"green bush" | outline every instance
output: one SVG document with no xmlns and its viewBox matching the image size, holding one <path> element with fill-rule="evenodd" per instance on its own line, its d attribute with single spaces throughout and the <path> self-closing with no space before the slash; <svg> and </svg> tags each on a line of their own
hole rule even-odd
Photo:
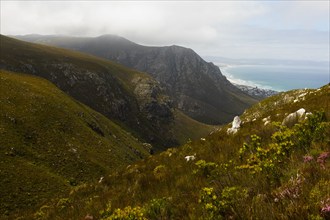
<svg viewBox="0 0 330 220">
<path fill-rule="evenodd" d="M 209 177 L 212 173 L 218 166 L 219 165 L 213 162 L 207 162 L 204 160 L 200 160 L 195 163 L 195 164 L 197 167 L 197 169 L 192 172 L 195 174 L 200 174 L 205 177 Z"/>
<path fill-rule="evenodd" d="M 141 207 L 137 206 L 133 208 L 130 206 L 128 206 L 123 209 L 115 209 L 113 213 L 109 216 L 105 218 L 101 218 L 104 220 L 145 220 L 148 218 L 144 217 L 144 211 Z"/>
<path fill-rule="evenodd" d="M 162 198 L 160 199 L 153 199 L 144 207 L 146 216 L 151 219 L 171 219 L 172 215 L 172 208 L 170 203 L 168 199 L 166 198 Z"/>
<path fill-rule="evenodd" d="M 153 171 L 154 177 L 158 180 L 160 180 L 164 179 L 167 174 L 167 168 L 163 165 L 159 165 L 155 167 Z"/>
<path fill-rule="evenodd" d="M 244 201 L 248 196 L 248 190 L 239 186 L 234 186 L 232 187 L 226 187 L 221 191 L 220 195 L 217 195 L 213 187 L 205 187 L 201 189 L 199 202 L 202 206 L 203 213 L 206 219 L 221 219 L 226 218 L 230 216 L 232 217 L 236 217 L 240 218 L 240 213 L 242 210 L 242 206 L 244 206 Z"/>
</svg>

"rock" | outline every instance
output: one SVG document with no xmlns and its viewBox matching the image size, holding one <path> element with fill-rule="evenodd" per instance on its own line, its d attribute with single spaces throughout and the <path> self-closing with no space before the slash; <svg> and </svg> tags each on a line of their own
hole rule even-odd
<svg viewBox="0 0 330 220">
<path fill-rule="evenodd" d="M 270 122 L 270 116 L 267 117 L 262 119 L 263 123 L 264 121 L 264 126 L 268 125 Z"/>
<path fill-rule="evenodd" d="M 230 134 L 235 134 L 238 130 L 239 129 L 241 124 L 241 120 L 240 120 L 239 116 L 235 116 L 232 123 L 232 127 L 227 130 L 227 133 Z"/>
<path fill-rule="evenodd" d="M 306 112 L 304 108 L 302 108 L 300 109 L 295 112 L 291 113 L 287 116 L 286 116 L 282 122 L 282 125 L 284 125 L 288 127 L 292 127 L 294 125 L 299 122 L 299 121 L 304 119 L 305 113 Z"/>
<path fill-rule="evenodd" d="M 185 159 L 187 162 L 192 161 L 196 159 L 196 156 L 195 155 L 191 155 L 189 156 L 185 156 Z"/>
<path fill-rule="evenodd" d="M 296 111 L 296 112 L 299 118 L 300 117 L 301 118 L 305 112 L 306 112 L 304 108 L 302 108 Z"/>
<path fill-rule="evenodd" d="M 241 121 L 239 117 L 240 116 L 235 116 L 233 122 L 232 123 L 232 127 L 233 129 L 237 129 L 240 128 L 241 122 Z"/>
<path fill-rule="evenodd" d="M 102 183 L 104 179 L 104 178 L 105 177 L 101 176 L 98 182 L 98 183 Z"/>
</svg>

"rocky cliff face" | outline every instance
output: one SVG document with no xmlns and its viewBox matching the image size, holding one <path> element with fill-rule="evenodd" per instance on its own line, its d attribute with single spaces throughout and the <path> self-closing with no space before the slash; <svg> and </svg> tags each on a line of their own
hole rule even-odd
<svg viewBox="0 0 330 220">
<path fill-rule="evenodd" d="M 88 53 L 118 62 L 126 66 L 148 73 L 164 87 L 165 91 L 173 100 L 173 104 L 185 113 L 195 119 L 205 123 L 214 124 L 222 123 L 230 121 L 234 116 L 240 114 L 249 106 L 256 102 L 255 99 L 233 86 L 221 73 L 220 69 L 211 63 L 206 62 L 191 49 L 178 46 L 158 47 L 148 47 L 136 44 L 120 37 L 110 35 L 106 35 L 96 38 L 82 38 L 35 36 L 26 37 L 22 39 L 40 43 L 44 43 L 77 50 Z"/>
<path fill-rule="evenodd" d="M 254 102 L 252 98 L 242 92 L 232 85 L 221 73 L 218 67 L 211 63 L 207 63 L 192 50 L 177 46 L 163 47 L 159 48 L 153 47 L 146 47 L 136 45 L 119 50 L 104 57 L 134 68 L 148 73 L 154 77 L 165 88 L 167 93 L 173 99 L 176 106 L 190 116 L 200 121 L 213 124 L 222 123 L 229 120 L 235 115 L 242 113 L 242 111 Z M 112 51 L 109 47 L 109 51 Z"/>
</svg>

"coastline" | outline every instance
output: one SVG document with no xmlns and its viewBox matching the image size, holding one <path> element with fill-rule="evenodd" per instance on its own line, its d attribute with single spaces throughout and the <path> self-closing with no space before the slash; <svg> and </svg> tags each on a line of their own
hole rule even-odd
<svg viewBox="0 0 330 220">
<path fill-rule="evenodd" d="M 281 92 L 281 90 L 279 90 L 267 85 L 263 85 L 262 83 L 250 80 L 246 80 L 235 77 L 233 73 L 230 72 L 230 69 L 237 67 L 251 66 L 253 65 L 242 65 L 224 64 L 216 64 L 220 69 L 221 72 L 229 81 L 235 85 L 241 85 L 251 87 L 258 88 L 266 90 L 271 90 L 279 92 Z"/>
<path fill-rule="evenodd" d="M 231 83 L 248 86 L 261 89 L 272 90 L 280 92 L 296 89 L 312 88 L 316 89 L 321 87 L 330 82 L 330 77 L 329 68 L 325 66 L 311 65 L 296 65 L 252 64 L 235 64 L 217 63 L 216 65 L 219 67 L 222 73 Z"/>
</svg>

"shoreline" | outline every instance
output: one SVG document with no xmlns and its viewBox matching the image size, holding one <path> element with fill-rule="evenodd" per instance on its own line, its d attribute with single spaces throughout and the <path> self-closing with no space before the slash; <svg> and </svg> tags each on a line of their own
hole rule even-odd
<svg viewBox="0 0 330 220">
<path fill-rule="evenodd" d="M 270 90 L 278 92 L 282 92 L 281 90 L 273 88 L 273 87 L 265 85 L 263 85 L 257 82 L 251 80 L 247 80 L 236 78 L 232 73 L 231 74 L 229 69 L 237 67 L 248 66 L 253 66 L 251 65 L 236 65 L 228 64 L 230 65 L 224 64 L 216 64 L 220 69 L 221 72 L 232 84 L 237 85 L 241 85 L 250 87 L 257 88 L 265 90 Z"/>
<path fill-rule="evenodd" d="M 307 88 L 316 89 L 321 87 L 328 83 L 329 83 L 330 76 L 329 67 L 324 65 L 319 66 L 317 65 L 292 65 L 266 64 L 238 63 L 226 63 L 217 62 L 216 64 L 220 69 L 222 73 L 231 83 L 236 84 L 260 88 L 261 89 L 271 90 L 281 92 L 290 90 Z"/>
</svg>

